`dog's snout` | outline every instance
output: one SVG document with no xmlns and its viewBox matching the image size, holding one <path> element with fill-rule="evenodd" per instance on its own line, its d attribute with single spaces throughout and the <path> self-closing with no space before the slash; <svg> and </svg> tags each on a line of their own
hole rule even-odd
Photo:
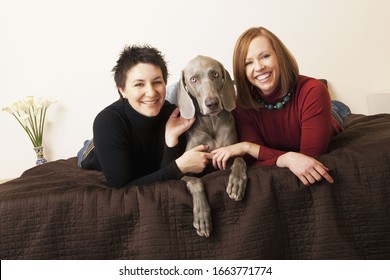
<svg viewBox="0 0 390 280">
<path fill-rule="evenodd" d="M 219 106 L 219 99 L 215 97 L 213 98 L 208 98 L 205 100 L 205 104 L 208 109 L 211 110 L 216 110 Z"/>
</svg>

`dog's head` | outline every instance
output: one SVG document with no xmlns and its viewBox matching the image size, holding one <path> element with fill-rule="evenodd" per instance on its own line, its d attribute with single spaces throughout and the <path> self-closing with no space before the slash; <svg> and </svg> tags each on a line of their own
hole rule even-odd
<svg viewBox="0 0 390 280">
<path fill-rule="evenodd" d="M 234 109 L 236 100 L 235 91 L 232 79 L 221 63 L 212 58 L 204 56 L 197 56 L 189 62 L 182 71 L 177 94 L 177 102 L 182 116 L 188 119 L 193 117 L 196 111 L 204 115 L 216 115 L 224 109 L 230 111 Z"/>
</svg>

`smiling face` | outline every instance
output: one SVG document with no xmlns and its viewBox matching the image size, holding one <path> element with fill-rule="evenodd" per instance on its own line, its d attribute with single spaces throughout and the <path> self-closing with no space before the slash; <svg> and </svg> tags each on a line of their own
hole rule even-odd
<svg viewBox="0 0 390 280">
<path fill-rule="evenodd" d="M 166 88 L 161 69 L 157 66 L 147 63 L 140 63 L 132 67 L 128 72 L 125 87 L 123 88 L 118 88 L 121 94 L 138 113 L 148 117 L 153 117 L 158 115 L 165 101 L 166 93 Z"/>
<path fill-rule="evenodd" d="M 246 76 L 250 83 L 260 89 L 264 95 L 269 95 L 275 90 L 279 83 L 280 79 L 280 69 L 277 56 L 271 44 L 268 39 L 263 36 L 258 36 L 253 39 L 248 47 L 248 51 L 245 62 L 245 68 Z"/>
</svg>

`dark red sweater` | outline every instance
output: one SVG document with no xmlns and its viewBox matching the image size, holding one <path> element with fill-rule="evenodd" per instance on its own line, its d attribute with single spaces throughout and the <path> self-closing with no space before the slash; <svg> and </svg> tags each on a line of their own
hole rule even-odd
<svg viewBox="0 0 390 280">
<path fill-rule="evenodd" d="M 343 128 L 332 115 L 331 110 L 331 102 L 329 93 L 326 87 L 321 81 L 304 76 L 300 76 L 296 87 L 291 96 L 291 100 L 281 110 L 262 108 L 258 110 L 247 110 L 237 107 L 233 112 L 235 119 L 239 142 L 245 141 L 255 143 L 261 145 L 257 160 L 247 157 L 248 163 L 254 163 L 258 165 L 274 165 L 278 157 L 287 152 L 291 151 L 300 152 L 309 156 L 316 157 L 327 152 L 327 149 L 332 136 L 340 132 Z M 274 104 L 282 99 L 274 96 L 278 94 L 278 89 L 269 96 L 260 95 L 267 104 Z"/>
</svg>

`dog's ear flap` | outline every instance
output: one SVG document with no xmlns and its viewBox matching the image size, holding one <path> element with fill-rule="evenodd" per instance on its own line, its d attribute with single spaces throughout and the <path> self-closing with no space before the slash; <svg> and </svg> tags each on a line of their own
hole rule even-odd
<svg viewBox="0 0 390 280">
<path fill-rule="evenodd" d="M 184 78 L 184 74 L 182 70 L 181 77 L 179 83 L 177 96 L 178 106 L 179 107 L 181 116 L 186 119 L 190 119 L 194 117 L 195 113 L 195 108 L 192 100 L 190 97 L 188 92 L 187 92 L 185 83 Z"/>
<path fill-rule="evenodd" d="M 221 88 L 222 97 L 221 97 L 224 109 L 228 111 L 232 111 L 236 106 L 236 96 L 235 91 L 234 84 L 232 80 L 228 71 L 224 68 L 222 64 L 221 63 L 221 67 L 224 77 L 224 83 L 222 89 Z"/>
</svg>

